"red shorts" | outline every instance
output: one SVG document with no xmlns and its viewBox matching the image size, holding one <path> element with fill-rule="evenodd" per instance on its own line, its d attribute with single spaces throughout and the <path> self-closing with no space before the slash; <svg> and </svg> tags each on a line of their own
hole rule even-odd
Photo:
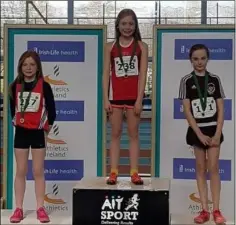
<svg viewBox="0 0 236 225">
<path fill-rule="evenodd" d="M 110 102 L 113 108 L 117 108 L 128 109 L 133 109 L 135 104 L 136 100 L 111 100 Z"/>
</svg>

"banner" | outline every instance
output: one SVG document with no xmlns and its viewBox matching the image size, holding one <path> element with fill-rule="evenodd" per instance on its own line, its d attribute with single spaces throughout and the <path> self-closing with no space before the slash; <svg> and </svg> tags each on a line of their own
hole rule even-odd
<svg viewBox="0 0 236 225">
<path fill-rule="evenodd" d="M 7 89 L 9 83 L 13 81 L 17 74 L 17 65 L 21 54 L 27 50 L 33 50 L 37 52 L 41 59 L 45 81 L 51 85 L 56 103 L 56 111 L 57 117 L 52 129 L 47 138 L 47 147 L 45 165 L 46 190 L 45 201 L 45 207 L 50 211 L 59 211 L 60 213 L 71 214 L 72 198 L 72 189 L 79 180 L 84 177 L 91 177 L 102 176 L 104 172 L 103 167 L 103 160 L 105 148 L 104 133 L 104 126 L 105 122 L 102 97 L 103 52 L 104 45 L 106 38 L 106 26 L 70 26 L 58 25 L 60 26 L 32 25 L 17 26 L 6 26 L 5 31 L 5 38 L 6 42 L 5 51 L 5 104 L 8 104 Z M 13 146 L 14 132 L 11 121 L 10 113 L 7 109 L 4 123 L 8 130 L 7 134 L 4 138 L 5 142 L 4 148 L 7 155 L 7 208 L 14 207 L 13 183 L 16 167 L 14 156 Z M 27 186 L 24 204 L 25 209 L 35 209 L 34 178 L 32 172 L 31 154 L 28 164 Z"/>
<path fill-rule="evenodd" d="M 208 66 L 210 72 L 219 76 L 221 80 L 226 96 L 225 103 L 225 121 L 223 131 L 225 139 L 222 145 L 220 160 L 220 174 L 222 182 L 221 205 L 222 210 L 227 219 L 233 221 L 234 217 L 234 180 L 235 176 L 234 172 L 235 132 L 234 125 L 235 121 L 234 112 L 235 99 L 234 95 L 235 91 L 235 64 L 234 51 L 235 43 L 234 39 L 235 35 L 234 27 L 224 26 L 225 27 L 206 26 L 186 26 L 182 27 L 156 26 L 154 32 L 154 83 L 153 103 L 155 132 L 153 136 L 155 140 L 156 170 L 156 176 L 165 177 L 169 177 L 172 179 L 171 190 L 171 214 L 195 214 L 199 211 L 200 205 L 197 190 L 195 171 L 195 158 L 192 151 L 186 143 L 186 134 L 188 125 L 184 115 L 182 103 L 178 100 L 179 86 L 181 78 L 191 72 L 192 68 L 188 56 L 191 46 L 198 43 L 204 44 L 210 49 L 210 60 Z M 209 196 L 209 204 L 212 206 L 211 198 Z"/>
</svg>

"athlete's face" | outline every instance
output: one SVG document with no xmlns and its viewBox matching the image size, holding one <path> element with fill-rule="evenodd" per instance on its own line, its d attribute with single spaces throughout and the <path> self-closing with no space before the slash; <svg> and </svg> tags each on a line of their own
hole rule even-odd
<svg viewBox="0 0 236 225">
<path fill-rule="evenodd" d="M 206 51 L 207 50 L 201 49 L 194 51 L 192 55 L 191 60 L 193 67 L 195 70 L 200 72 L 205 70 L 207 65 L 208 59 Z"/>
<path fill-rule="evenodd" d="M 37 71 L 37 65 L 36 63 L 32 57 L 29 57 L 25 59 L 22 65 L 22 73 L 23 73 L 25 77 L 29 78 L 35 76 Z"/>
<path fill-rule="evenodd" d="M 118 27 L 120 32 L 122 36 L 127 37 L 128 37 L 132 36 L 135 30 L 135 22 L 132 16 L 130 15 L 128 16 L 126 16 L 121 19 L 119 23 L 119 27 Z"/>
</svg>

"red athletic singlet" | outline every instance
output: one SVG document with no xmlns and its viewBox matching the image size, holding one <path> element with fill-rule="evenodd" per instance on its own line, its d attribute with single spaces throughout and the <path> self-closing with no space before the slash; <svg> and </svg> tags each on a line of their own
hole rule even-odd
<svg viewBox="0 0 236 225">
<path fill-rule="evenodd" d="M 45 106 L 43 94 L 43 79 L 39 79 L 35 87 L 33 88 L 30 99 L 29 104 L 24 113 L 24 122 L 22 122 L 21 117 L 21 107 L 20 102 L 21 84 L 17 84 L 16 87 L 16 112 L 15 116 L 14 121 L 13 120 L 15 126 L 19 126 L 30 129 L 43 129 L 47 131 L 48 129 L 48 125 L 47 112 L 45 108 Z M 25 105 L 25 103 L 29 92 L 23 92 L 23 101 Z"/>
<path fill-rule="evenodd" d="M 139 72 L 141 56 L 141 49 L 138 43 L 136 45 L 136 50 L 131 65 L 130 63 L 130 59 L 132 55 L 134 46 L 136 41 L 132 41 L 128 46 L 124 47 L 125 46 L 120 46 L 123 57 L 123 61 L 125 65 L 128 69 L 127 73 L 127 77 L 125 77 L 126 74 L 121 62 L 120 57 L 119 50 L 116 43 L 114 43 L 111 52 L 111 72 L 110 76 L 109 95 L 109 100 L 136 100 L 138 95 L 139 76 Z"/>
</svg>

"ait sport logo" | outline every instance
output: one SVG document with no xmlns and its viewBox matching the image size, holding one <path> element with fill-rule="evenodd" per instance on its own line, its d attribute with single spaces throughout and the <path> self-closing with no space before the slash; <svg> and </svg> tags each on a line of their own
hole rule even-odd
<svg viewBox="0 0 236 225">
<path fill-rule="evenodd" d="M 67 143 L 60 137 L 59 132 L 59 126 L 56 124 L 54 124 L 48 136 L 47 137 L 47 142 L 51 144 L 56 144 L 60 145 L 65 144 Z"/>
<path fill-rule="evenodd" d="M 59 188 L 57 184 L 54 184 L 52 187 L 52 192 L 45 194 L 44 199 L 47 203 L 54 204 L 66 204 L 66 202 L 61 198 L 59 197 L 58 199 Z"/>
<path fill-rule="evenodd" d="M 120 196 L 106 196 L 101 208 L 101 224 L 115 224 L 119 225 L 124 224 L 134 225 L 135 223 L 138 219 L 139 214 L 138 207 L 139 209 L 140 199 L 138 193 L 134 193 L 132 197 L 131 197 L 126 200 L 124 197 Z"/>
<path fill-rule="evenodd" d="M 51 75 L 46 75 L 44 76 L 44 80 L 50 84 L 55 85 L 66 85 L 68 84 L 64 81 L 62 80 L 54 79 L 57 78 L 60 74 L 59 68 L 60 69 L 58 65 L 55 65 L 53 69 L 53 71 L 54 75 L 52 75 L 56 78 L 53 79 Z"/>
</svg>

